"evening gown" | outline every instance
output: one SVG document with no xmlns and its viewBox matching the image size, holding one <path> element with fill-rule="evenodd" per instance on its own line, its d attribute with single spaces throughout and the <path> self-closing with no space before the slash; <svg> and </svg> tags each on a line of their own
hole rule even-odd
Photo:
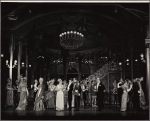
<svg viewBox="0 0 150 121">
<path fill-rule="evenodd" d="M 50 85 L 49 87 L 49 91 L 47 95 L 48 97 L 47 109 L 48 108 L 55 108 L 55 104 L 54 93 L 55 86 L 54 85 Z"/>
<path fill-rule="evenodd" d="M 146 109 L 146 104 L 145 97 L 142 87 L 141 82 L 137 83 L 139 84 L 140 92 L 139 98 L 140 104 L 140 108 L 144 110 Z"/>
<path fill-rule="evenodd" d="M 57 85 L 56 90 L 57 90 L 56 99 L 56 110 L 60 111 L 64 110 L 64 98 L 63 85 Z"/>
<path fill-rule="evenodd" d="M 7 83 L 7 87 L 6 85 L 7 91 L 6 102 L 6 106 L 13 106 L 14 102 L 13 101 L 13 88 L 11 88 L 11 83 Z"/>
<path fill-rule="evenodd" d="M 42 84 L 38 86 L 38 90 L 36 94 L 34 105 L 34 110 L 36 111 L 40 111 L 45 110 L 44 106 L 43 97 L 44 99 L 43 94 L 43 85 Z"/>
<path fill-rule="evenodd" d="M 128 97 L 128 92 L 132 89 L 129 89 L 127 84 L 126 83 L 122 85 L 123 92 L 122 96 L 121 105 L 121 111 L 126 111 L 127 107 Z"/>
<path fill-rule="evenodd" d="M 20 92 L 20 98 L 18 108 L 17 106 L 16 110 L 26 110 L 27 102 L 27 93 L 28 95 L 27 85 L 25 83 L 21 83 L 19 84 Z"/>
</svg>

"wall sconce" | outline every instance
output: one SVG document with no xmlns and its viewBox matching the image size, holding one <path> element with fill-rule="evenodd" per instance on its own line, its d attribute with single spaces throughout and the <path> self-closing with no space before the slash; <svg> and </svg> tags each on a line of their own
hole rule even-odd
<svg viewBox="0 0 150 121">
<path fill-rule="evenodd" d="M 6 65 L 9 69 L 10 67 L 9 62 L 10 61 L 6 60 Z M 17 64 L 17 60 L 15 60 L 14 63 L 15 64 L 11 67 L 14 68 L 15 68 Z"/>
<path fill-rule="evenodd" d="M 142 52 L 140 55 L 142 62 L 146 63 L 146 60 L 144 58 L 144 54 Z"/>
</svg>

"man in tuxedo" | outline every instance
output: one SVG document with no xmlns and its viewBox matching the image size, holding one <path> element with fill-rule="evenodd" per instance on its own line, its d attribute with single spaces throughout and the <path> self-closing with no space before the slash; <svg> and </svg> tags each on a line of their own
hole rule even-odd
<svg viewBox="0 0 150 121">
<path fill-rule="evenodd" d="M 67 86 L 68 96 L 69 109 L 71 111 L 72 98 L 73 85 L 72 80 L 73 79 L 69 79 L 69 82 Z"/>
<path fill-rule="evenodd" d="M 80 102 L 81 88 L 79 81 L 74 78 L 74 82 L 75 82 L 74 87 L 73 91 L 74 89 L 75 101 L 75 110 L 78 111 L 79 110 Z"/>
<path fill-rule="evenodd" d="M 117 84 L 118 92 L 118 99 L 119 107 L 121 107 L 121 102 L 123 91 L 122 86 L 124 82 L 122 78 L 121 78 Z"/>
<path fill-rule="evenodd" d="M 98 109 L 100 112 L 101 108 L 103 108 L 104 104 L 103 106 L 103 101 L 104 97 L 105 87 L 102 83 L 99 78 L 95 79 L 97 80 L 97 90 L 98 88 L 97 97 Z"/>
<path fill-rule="evenodd" d="M 133 100 L 133 106 L 135 110 L 140 110 L 140 106 L 139 103 L 140 105 L 139 96 L 140 93 L 139 92 L 140 89 L 138 84 L 137 79 L 133 79 L 133 97 L 132 102 Z"/>
</svg>

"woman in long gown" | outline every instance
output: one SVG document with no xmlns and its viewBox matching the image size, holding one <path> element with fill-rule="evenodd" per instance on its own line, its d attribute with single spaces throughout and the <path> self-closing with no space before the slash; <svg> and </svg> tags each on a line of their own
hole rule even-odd
<svg viewBox="0 0 150 121">
<path fill-rule="evenodd" d="M 61 111 L 64 110 L 64 95 L 63 91 L 64 87 L 62 84 L 62 80 L 60 79 L 58 79 L 58 83 L 59 83 L 56 87 L 57 94 L 56 95 L 56 109 L 57 111 Z"/>
<path fill-rule="evenodd" d="M 54 80 L 53 78 L 50 82 L 50 84 L 48 86 L 49 91 L 47 95 L 48 99 L 47 108 L 55 108 L 55 102 L 54 95 L 54 91 L 56 87 L 54 84 Z"/>
<path fill-rule="evenodd" d="M 65 79 L 63 83 L 64 89 L 64 104 L 66 109 L 68 105 L 67 106 L 68 102 L 68 97 L 67 84 L 66 80 Z"/>
<path fill-rule="evenodd" d="M 11 85 L 11 79 L 8 79 L 7 82 L 6 88 L 7 92 L 6 97 L 6 106 L 13 106 L 14 105 L 13 98 L 13 88 L 11 87 L 12 83 Z"/>
<path fill-rule="evenodd" d="M 18 108 L 17 106 L 16 110 L 26 110 L 27 102 L 27 98 L 29 94 L 28 92 L 27 85 L 27 80 L 24 76 L 23 80 L 22 78 L 21 81 L 19 85 L 20 91 L 20 98 Z"/>
<path fill-rule="evenodd" d="M 126 80 L 124 84 L 122 86 L 123 91 L 121 103 L 121 111 L 125 112 L 127 108 L 128 94 L 128 93 L 132 88 L 132 84 L 128 85 L 128 81 Z"/>
<path fill-rule="evenodd" d="M 145 97 L 142 87 L 141 82 L 143 81 L 143 77 L 142 77 L 137 80 L 140 90 L 139 101 L 140 99 L 140 108 L 144 110 L 146 109 L 146 104 Z"/>
<path fill-rule="evenodd" d="M 40 111 L 45 110 L 44 106 L 43 97 L 44 99 L 43 92 L 43 78 L 40 78 L 39 81 L 40 84 L 37 89 L 38 89 L 38 90 L 36 94 L 34 105 L 34 110 L 36 111 Z"/>
<path fill-rule="evenodd" d="M 113 83 L 113 88 L 112 92 L 114 96 L 114 102 L 113 102 L 115 107 L 116 106 L 117 106 L 118 99 L 117 94 L 118 96 L 117 91 L 118 91 L 117 88 L 117 83 L 115 79 Z"/>
</svg>

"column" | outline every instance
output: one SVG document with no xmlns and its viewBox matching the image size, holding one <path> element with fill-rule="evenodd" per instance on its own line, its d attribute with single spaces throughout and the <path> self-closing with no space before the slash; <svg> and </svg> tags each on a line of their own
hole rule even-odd
<svg viewBox="0 0 150 121">
<path fill-rule="evenodd" d="M 133 80 L 133 49 L 131 45 L 131 56 L 130 54 L 131 58 L 131 80 Z"/>
<path fill-rule="evenodd" d="M 81 76 L 82 64 L 82 56 L 80 54 L 79 57 L 78 61 L 79 69 L 78 76 L 79 74 L 78 78 L 79 76 L 79 81 L 81 81 Z"/>
<path fill-rule="evenodd" d="M 9 68 L 9 77 L 11 80 L 12 81 L 12 66 L 14 66 L 12 65 L 13 64 L 13 52 L 14 52 L 14 37 L 13 37 L 13 34 L 11 35 L 11 43 L 10 43 L 10 64 L 9 65 L 10 65 L 10 68 Z M 11 84 L 11 85 L 13 85 Z M 12 83 L 12 82 L 11 82 Z"/>
<path fill-rule="evenodd" d="M 64 80 L 67 80 L 66 69 L 67 60 L 68 52 L 67 50 L 62 50 L 61 53 L 61 55 L 63 59 L 63 74 Z"/>
<path fill-rule="evenodd" d="M 26 47 L 26 69 L 25 74 L 28 82 L 28 53 L 27 44 Z"/>
<path fill-rule="evenodd" d="M 10 51 L 10 63 L 9 67 L 10 65 L 9 70 L 9 77 L 11 80 L 11 88 L 12 86 L 12 72 L 13 64 L 12 66 L 13 62 L 13 58 L 14 46 L 14 38 L 12 33 L 11 38 L 10 49 L 9 47 Z M 11 96 L 12 98 L 11 100 L 13 100 L 13 96 L 14 95 Z M 14 103 L 14 101 L 12 105 L 13 107 Z M 12 94 L 13 94 L 13 90 L 12 89 Z"/>
<path fill-rule="evenodd" d="M 20 78 L 20 70 L 21 66 L 20 68 L 21 64 L 21 60 L 22 50 L 22 42 L 19 41 L 18 46 L 18 82 Z"/>
<path fill-rule="evenodd" d="M 145 41 L 146 53 L 146 92 L 147 94 L 146 98 L 147 96 L 146 100 L 147 98 L 146 102 L 147 100 L 147 105 L 149 105 L 149 95 L 150 97 L 149 92 L 149 86 L 150 82 L 149 84 L 150 80 L 150 39 L 149 32 L 149 28 L 147 25 L 147 33 Z"/>
</svg>

